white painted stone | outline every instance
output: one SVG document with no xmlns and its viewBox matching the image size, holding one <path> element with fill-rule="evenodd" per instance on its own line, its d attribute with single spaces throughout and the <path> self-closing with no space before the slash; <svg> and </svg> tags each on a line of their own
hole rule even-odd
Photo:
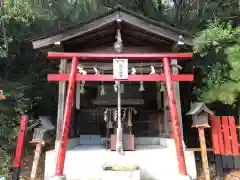
<svg viewBox="0 0 240 180">
<path fill-rule="evenodd" d="M 115 152 L 107 150 L 101 145 L 97 146 L 79 146 L 75 144 L 78 141 L 75 139 L 71 141 L 72 148 L 67 150 L 65 164 L 64 173 L 67 177 L 67 180 L 88 180 L 90 179 L 99 180 L 103 172 L 102 168 L 103 164 L 112 164 L 117 162 L 137 164 L 140 168 L 141 179 L 168 180 L 178 180 L 179 175 L 178 170 L 178 165 L 177 161 L 175 148 L 159 146 L 160 145 L 136 145 L 136 151 L 125 151 L 124 156 L 120 156 Z M 53 150 L 46 153 L 45 170 L 45 180 L 49 180 L 54 174 L 55 166 L 55 151 Z M 188 173 L 192 179 L 196 179 L 196 168 L 195 161 L 194 152 L 190 151 L 184 151 L 187 169 Z"/>
<path fill-rule="evenodd" d="M 104 180 L 140 180 L 140 171 L 138 170 L 134 171 L 103 171 L 102 177 L 100 177 Z"/>
<path fill-rule="evenodd" d="M 173 138 L 159 138 L 160 140 L 160 145 L 164 147 L 170 148 L 171 150 L 175 150 L 176 152 L 175 143 L 175 142 Z M 183 145 L 183 149 L 187 148 L 186 147 L 184 141 L 182 141 Z"/>
<path fill-rule="evenodd" d="M 66 176 L 53 176 L 49 178 L 51 179 L 49 180 L 66 180 Z"/>
<path fill-rule="evenodd" d="M 180 175 L 178 179 L 181 180 L 193 180 L 190 176 L 186 175 L 188 176 L 184 176 Z"/>
</svg>

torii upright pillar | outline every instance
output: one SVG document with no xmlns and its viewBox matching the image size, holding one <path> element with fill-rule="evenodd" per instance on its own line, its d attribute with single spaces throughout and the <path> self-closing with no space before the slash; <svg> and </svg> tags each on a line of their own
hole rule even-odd
<svg viewBox="0 0 240 180">
<path fill-rule="evenodd" d="M 66 152 L 68 139 L 69 130 L 71 118 L 71 114 L 73 103 L 74 97 L 74 93 L 76 81 L 76 76 L 78 63 L 78 59 L 75 57 L 73 57 L 72 60 L 71 68 L 70 72 L 68 88 L 67 94 L 65 107 L 63 120 L 61 137 L 60 138 L 60 145 L 58 148 L 57 155 L 57 159 L 55 173 L 55 179 L 66 179 L 66 178 L 63 174 L 65 159 Z"/>
<path fill-rule="evenodd" d="M 173 137 L 175 141 L 175 144 L 178 161 L 178 165 L 180 173 L 181 174 L 186 176 L 187 174 L 186 164 L 185 161 L 183 148 L 181 128 L 180 123 L 179 116 L 177 110 L 176 100 L 173 83 L 171 70 L 170 66 L 169 59 L 165 57 L 163 60 L 164 73 L 166 77 L 165 82 L 166 80 L 166 85 L 168 97 L 168 101 L 170 110 L 170 114 L 172 121 L 172 129 Z"/>
</svg>

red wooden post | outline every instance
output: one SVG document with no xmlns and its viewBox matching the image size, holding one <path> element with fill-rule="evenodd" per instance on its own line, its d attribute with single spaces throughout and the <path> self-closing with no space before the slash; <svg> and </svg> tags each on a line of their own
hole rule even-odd
<svg viewBox="0 0 240 180">
<path fill-rule="evenodd" d="M 15 155 L 13 167 L 13 171 L 12 180 L 18 180 L 19 178 L 20 169 L 21 161 L 21 157 L 24 143 L 24 139 L 26 130 L 26 126 L 28 118 L 28 116 L 26 115 L 22 115 L 21 118 L 20 123 L 20 127 L 18 137 L 17 145 Z"/>
<path fill-rule="evenodd" d="M 219 147 L 218 130 L 217 123 L 220 123 L 214 115 L 210 115 L 211 127 L 211 132 L 212 140 L 213 150 L 215 154 L 219 155 L 220 153 Z"/>
<path fill-rule="evenodd" d="M 171 69 L 170 66 L 169 59 L 165 57 L 164 59 L 163 57 L 163 63 L 164 71 L 166 78 L 166 85 L 168 97 L 170 112 L 171 117 L 172 121 L 173 137 L 175 141 L 177 157 L 178 161 L 178 166 L 180 174 L 185 176 L 187 175 L 187 171 L 186 167 L 184 154 L 182 140 L 183 140 L 182 137 L 180 125 L 179 118 L 176 105 L 176 101 L 173 84 L 172 77 Z"/>
<path fill-rule="evenodd" d="M 216 156 L 215 155 L 216 165 L 216 169 L 218 177 L 223 177 L 223 165 L 222 156 L 224 153 L 224 148 L 223 141 L 222 137 L 221 118 L 220 116 L 211 116 L 211 125 L 212 137 L 214 152 Z"/>
<path fill-rule="evenodd" d="M 78 59 L 75 57 L 73 57 L 72 60 L 71 70 L 69 79 L 68 90 L 66 100 L 64 115 L 63 120 L 62 133 L 60 139 L 60 145 L 58 151 L 56 167 L 55 171 L 55 175 L 56 177 L 60 177 L 63 176 L 64 165 L 65 161 L 66 150 L 67 146 L 69 129 L 71 119 L 71 115 L 73 102 L 75 86 L 77 69 L 78 63 Z"/>
<path fill-rule="evenodd" d="M 223 136 L 222 121 L 222 117 L 219 117 L 217 118 L 219 122 L 217 125 L 218 131 L 218 139 L 219 145 L 220 155 L 224 155 L 225 154 L 224 141 Z"/>
<path fill-rule="evenodd" d="M 237 135 L 237 131 L 234 117 L 232 116 L 230 116 L 229 119 L 230 130 L 232 143 L 232 152 L 234 156 L 239 156 L 238 140 Z"/>
<path fill-rule="evenodd" d="M 223 133 L 223 137 L 225 148 L 225 154 L 223 155 L 232 155 L 231 145 L 231 141 L 230 136 L 231 138 L 229 131 L 229 129 L 228 116 L 223 116 L 222 119 Z"/>
</svg>

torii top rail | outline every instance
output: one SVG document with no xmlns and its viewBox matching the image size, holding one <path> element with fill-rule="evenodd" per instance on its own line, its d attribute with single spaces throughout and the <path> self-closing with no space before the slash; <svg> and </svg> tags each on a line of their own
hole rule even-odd
<svg viewBox="0 0 240 180">
<path fill-rule="evenodd" d="M 135 60 L 159 60 L 163 58 L 168 58 L 172 59 L 174 58 L 179 60 L 190 59 L 192 58 L 192 53 L 150 53 L 136 54 L 138 53 L 132 54 L 127 54 L 123 53 L 115 54 L 94 53 L 65 53 L 49 52 L 48 54 L 48 58 L 52 59 L 56 59 L 63 58 L 70 59 L 74 57 L 78 58 L 79 59 L 97 59 L 101 60 L 103 59 L 107 60 L 111 60 L 115 58 L 127 58 Z"/>
<path fill-rule="evenodd" d="M 68 86 L 68 90 L 65 105 L 60 143 L 59 147 L 55 172 L 55 176 L 59 177 L 63 176 L 64 165 L 67 145 L 69 128 L 71 116 L 71 112 L 72 108 L 76 81 L 114 81 L 113 75 L 82 75 L 77 72 L 78 61 L 79 59 L 100 60 L 100 59 L 111 60 L 118 58 L 124 58 L 141 61 L 152 60 L 158 60 L 162 61 L 163 65 L 163 69 L 164 73 L 159 75 L 130 75 L 127 81 L 165 81 L 168 97 L 170 112 L 172 123 L 173 137 L 175 141 L 179 172 L 182 175 L 186 176 L 187 174 L 182 141 L 182 134 L 181 134 L 179 118 L 176 105 L 176 101 L 174 89 L 173 85 L 173 81 L 193 81 L 193 75 L 173 75 L 171 71 L 170 62 L 168 62 L 172 59 L 183 60 L 192 58 L 192 53 L 177 53 L 173 54 L 163 53 L 139 54 L 124 54 L 120 53 L 116 54 L 103 54 L 81 53 L 63 53 L 49 52 L 48 57 L 52 59 L 72 59 L 70 74 L 48 74 L 48 81 L 61 81 L 65 80 L 69 81 Z"/>
<path fill-rule="evenodd" d="M 164 58 L 173 59 L 184 60 L 188 60 L 192 58 L 192 53 L 162 53 L 140 54 L 103 54 L 81 53 L 63 53 L 49 52 L 47 57 L 53 60 L 68 59 L 77 58 L 80 60 L 108 60 L 112 61 L 115 58 L 128 58 L 132 60 L 141 61 L 145 61 L 160 60 L 160 61 Z M 161 81 L 165 81 L 165 74 L 143 75 L 138 74 L 134 75 L 129 75 L 127 80 L 120 80 L 123 81 L 132 81 L 130 82 L 136 81 L 134 82 L 141 81 L 151 81 L 156 82 Z M 76 81 L 114 81 L 114 79 L 112 75 L 106 74 L 98 75 L 90 74 L 83 76 L 78 73 L 76 76 Z M 48 81 L 67 81 L 69 78 L 69 74 L 49 74 L 48 77 Z M 193 75 L 189 74 L 179 74 L 181 75 L 172 74 L 172 80 L 175 81 L 193 81 Z"/>
</svg>

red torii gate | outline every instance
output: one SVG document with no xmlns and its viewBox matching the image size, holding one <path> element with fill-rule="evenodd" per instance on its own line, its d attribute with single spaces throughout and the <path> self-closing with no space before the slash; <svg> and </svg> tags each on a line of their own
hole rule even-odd
<svg viewBox="0 0 240 180">
<path fill-rule="evenodd" d="M 103 54 L 81 53 L 66 53 L 48 52 L 48 58 L 56 60 L 60 60 L 62 58 L 68 59 L 72 59 L 70 74 L 48 74 L 48 81 L 69 81 L 63 119 L 62 130 L 60 140 L 60 145 L 58 151 L 56 167 L 55 172 L 55 177 L 63 177 L 63 172 L 67 145 L 69 128 L 70 124 L 73 101 L 74 96 L 75 84 L 76 81 L 115 81 L 112 75 L 82 75 L 79 73 L 77 73 L 78 60 L 93 60 L 91 59 L 100 60 L 108 60 L 112 61 L 114 59 L 121 58 L 125 58 L 133 60 L 144 61 L 151 60 L 161 60 L 163 64 L 164 73 L 159 75 L 129 75 L 128 80 L 120 80 L 123 81 L 153 81 L 151 82 L 165 81 L 168 97 L 170 112 L 172 123 L 173 137 L 175 141 L 179 172 L 181 175 L 186 176 L 187 174 L 182 141 L 182 134 L 181 134 L 179 118 L 176 105 L 176 99 L 173 85 L 173 81 L 193 81 L 193 74 L 181 74 L 183 75 L 172 74 L 169 60 L 173 59 L 184 60 L 192 58 L 192 53 L 162 53 L 140 54 Z"/>
</svg>

